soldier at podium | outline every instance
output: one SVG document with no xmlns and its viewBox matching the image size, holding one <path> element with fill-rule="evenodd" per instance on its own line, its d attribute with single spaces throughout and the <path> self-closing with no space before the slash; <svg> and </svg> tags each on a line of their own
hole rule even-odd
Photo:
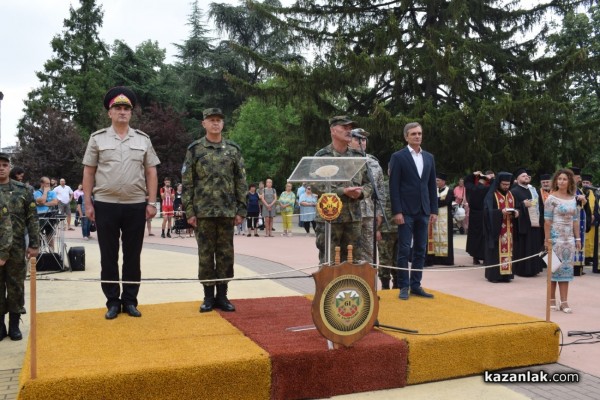
<svg viewBox="0 0 600 400">
<path fill-rule="evenodd" d="M 336 194 L 341 199 L 343 206 L 340 214 L 335 220 L 331 221 L 331 231 L 330 260 L 334 259 L 333 249 L 339 245 L 341 249 L 341 262 L 347 261 L 347 246 L 352 245 L 354 249 L 354 260 L 363 260 L 362 255 L 359 250 L 362 217 L 360 209 L 360 201 L 365 198 L 370 198 L 372 189 L 364 166 L 349 182 L 339 183 L 332 183 L 331 192 Z M 363 157 L 361 152 L 348 148 L 352 138 L 351 131 L 357 124 L 346 116 L 333 116 L 329 121 L 332 143 L 316 152 L 315 157 Z M 316 235 L 316 245 L 319 251 L 319 260 L 321 264 L 326 263 L 328 258 L 325 252 L 325 221 L 317 214 Z M 312 191 L 319 196 L 326 192 L 326 185 L 320 182 L 311 184 Z"/>
</svg>

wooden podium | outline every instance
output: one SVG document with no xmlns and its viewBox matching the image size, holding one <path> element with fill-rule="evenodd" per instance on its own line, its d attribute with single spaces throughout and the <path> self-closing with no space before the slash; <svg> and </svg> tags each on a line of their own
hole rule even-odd
<svg viewBox="0 0 600 400">
<path fill-rule="evenodd" d="M 317 330 L 337 348 L 341 345 L 349 347 L 371 331 L 377 319 L 379 304 L 375 286 L 377 270 L 368 263 L 354 264 L 352 258 L 352 246 L 348 246 L 348 261 L 339 265 L 339 247 L 336 247 L 336 265 L 325 265 L 317 272 L 313 274 L 316 286 L 315 296 L 312 305 L 312 317 Z"/>
</svg>

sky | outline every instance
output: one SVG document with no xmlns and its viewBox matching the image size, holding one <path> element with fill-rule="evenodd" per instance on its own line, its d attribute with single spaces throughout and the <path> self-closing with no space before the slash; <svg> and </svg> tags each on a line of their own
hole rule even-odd
<svg viewBox="0 0 600 400">
<path fill-rule="evenodd" d="M 1 129 L 0 148 L 16 145 L 17 122 L 23 117 L 24 101 L 27 97 L 27 93 L 41 84 L 34 73 L 43 70 L 44 63 L 53 56 L 50 40 L 64 31 L 63 20 L 69 17 L 69 7 L 79 8 L 80 4 L 78 0 L 20 0 L 16 1 L 2 1 L 0 7 L 0 91 L 5 95 L 1 103 Z M 191 0 L 142 0 L 138 1 L 116 0 L 97 0 L 96 4 L 101 5 L 104 12 L 103 25 L 100 29 L 100 37 L 106 44 L 112 44 L 115 39 L 121 39 L 133 49 L 147 39 L 158 41 L 160 47 L 167 50 L 167 62 L 172 62 L 176 50 L 172 43 L 182 43 L 189 35 L 189 28 L 186 24 L 191 10 Z M 201 9 L 207 16 L 210 2 L 239 4 L 238 0 L 198 0 Z"/>
</svg>

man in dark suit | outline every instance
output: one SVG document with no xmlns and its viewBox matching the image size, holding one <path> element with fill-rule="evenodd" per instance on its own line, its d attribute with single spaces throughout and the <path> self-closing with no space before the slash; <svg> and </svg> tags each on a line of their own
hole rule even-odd
<svg viewBox="0 0 600 400">
<path fill-rule="evenodd" d="M 407 147 L 394 153 L 390 161 L 390 195 L 392 211 L 395 222 L 398 226 L 398 245 L 397 266 L 404 269 L 398 271 L 398 284 L 400 288 L 400 299 L 405 300 L 409 299 L 409 289 L 411 294 L 428 298 L 433 298 L 432 294 L 425 292 L 421 286 L 422 270 L 424 265 L 428 233 L 428 224 L 436 222 L 438 213 L 435 162 L 433 155 L 421 149 L 423 134 L 421 124 L 414 122 L 406 125 L 404 129 L 404 137 L 408 144 Z M 409 255 L 411 247 L 413 241 L 412 264 L 412 270 L 407 272 Z"/>
</svg>

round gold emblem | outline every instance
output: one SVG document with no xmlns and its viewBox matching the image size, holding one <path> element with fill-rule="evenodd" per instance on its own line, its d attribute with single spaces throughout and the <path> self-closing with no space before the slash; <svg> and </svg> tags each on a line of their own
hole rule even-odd
<svg viewBox="0 0 600 400">
<path fill-rule="evenodd" d="M 317 203 L 317 210 L 320 217 L 327 221 L 332 221 L 340 216 L 343 205 L 341 199 L 334 193 L 323 193 L 320 197 Z"/>
<path fill-rule="evenodd" d="M 321 305 L 320 309 L 322 319 L 329 330 L 338 335 L 351 335 L 363 329 L 370 320 L 374 310 L 372 306 L 373 293 L 370 286 L 365 280 L 358 276 L 352 275 L 342 275 L 330 282 L 324 290 L 321 300 Z"/>
</svg>

